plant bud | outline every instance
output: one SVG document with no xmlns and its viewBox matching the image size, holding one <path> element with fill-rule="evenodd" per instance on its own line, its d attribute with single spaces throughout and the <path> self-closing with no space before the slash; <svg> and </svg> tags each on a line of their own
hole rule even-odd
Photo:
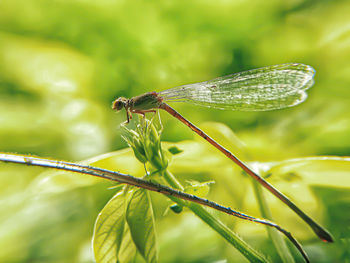
<svg viewBox="0 0 350 263">
<path fill-rule="evenodd" d="M 132 144 L 130 144 L 130 145 L 134 152 L 135 157 L 141 162 L 144 163 L 148 162 L 147 161 L 147 159 L 144 148 L 140 140 L 135 136 L 134 135 Z"/>
</svg>

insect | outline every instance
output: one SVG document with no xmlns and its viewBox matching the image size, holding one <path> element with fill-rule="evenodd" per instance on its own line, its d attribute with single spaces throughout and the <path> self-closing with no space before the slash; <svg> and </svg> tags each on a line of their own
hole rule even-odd
<svg viewBox="0 0 350 263">
<path fill-rule="evenodd" d="M 263 178 L 256 173 L 232 153 L 226 149 L 170 106 L 165 102 L 186 102 L 201 106 L 204 106 L 212 108 L 247 111 L 263 111 L 279 109 L 294 106 L 304 101 L 307 97 L 306 90 L 314 84 L 313 78 L 315 71 L 311 66 L 295 63 L 287 63 L 289 64 L 274 65 L 233 74 L 203 82 L 176 87 L 159 92 L 149 92 L 129 99 L 122 97 L 115 100 L 112 105 L 112 108 L 117 111 L 125 109 L 127 117 L 126 124 L 132 117 L 132 113 L 140 114 L 144 115 L 148 112 L 155 112 L 159 109 L 165 110 L 207 141 L 244 170 L 249 175 L 283 202 L 308 224 L 317 236 L 325 242 L 334 242 L 331 234 L 316 222 L 298 207 L 287 197 Z"/>
</svg>

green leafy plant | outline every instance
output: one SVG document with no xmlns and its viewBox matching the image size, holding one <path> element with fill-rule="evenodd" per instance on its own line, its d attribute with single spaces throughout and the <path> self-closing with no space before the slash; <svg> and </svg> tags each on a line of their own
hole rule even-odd
<svg viewBox="0 0 350 263">
<path fill-rule="evenodd" d="M 136 158 L 132 158 L 131 154 L 125 150 L 100 156 L 86 162 L 92 166 L 18 155 L 2 154 L 0 160 L 59 169 L 87 174 L 119 182 L 112 190 L 116 192 L 99 214 L 94 226 L 93 245 L 96 262 L 138 262 L 141 256 L 146 262 L 157 262 L 159 252 L 155 219 L 150 194 L 147 190 L 163 193 L 171 200 L 167 210 L 182 214 L 186 211 L 191 211 L 206 224 L 225 239 L 227 243 L 233 246 L 252 262 L 265 262 L 270 261 L 246 243 L 227 225 L 223 223 L 219 214 L 211 213 L 203 206 L 208 206 L 231 215 L 231 210 L 205 199 L 213 185 L 214 180 L 199 180 L 187 179 L 182 183 L 170 172 L 170 168 L 174 168 L 178 172 L 192 168 L 196 169 L 203 175 L 205 171 L 215 174 L 218 170 L 212 169 L 213 163 L 206 167 L 205 161 L 202 166 L 192 166 L 213 154 L 206 150 L 207 145 L 193 141 L 173 144 L 161 143 L 160 138 L 162 129 L 157 128 L 151 121 L 142 119 L 135 130 L 126 129 L 126 139 Z M 330 185 L 321 179 L 325 177 L 321 176 L 332 168 L 334 187 L 341 185 L 346 187 L 348 180 L 345 173 L 349 167 L 349 162 L 348 158 L 332 157 L 310 157 L 271 163 L 254 163 L 254 167 L 259 173 L 272 180 L 277 180 L 276 175 L 289 183 L 302 180 L 309 184 L 315 181 L 316 173 L 319 185 Z M 48 193 L 66 193 L 71 190 L 96 185 L 101 180 L 58 172 L 44 174 L 38 177 L 28 190 L 41 195 Z M 275 248 L 283 262 L 294 262 L 294 256 L 278 232 L 269 227 L 269 235 Z M 270 210 L 267 204 L 276 205 L 264 196 L 259 186 L 254 183 L 254 188 L 262 215 L 266 218 L 272 219 Z M 138 171 L 142 173 L 143 179 L 96 167 L 97 166 L 113 169 L 117 167 L 125 167 L 129 169 L 139 166 Z M 228 188 L 234 188 L 235 184 L 231 179 Z M 304 188 L 303 193 L 306 197 L 308 190 Z M 223 140 L 225 136 L 216 133 Z M 239 189 L 245 183 L 239 182 Z M 221 165 L 223 171 L 227 165 Z M 185 242 L 193 242 L 194 238 Z M 219 125 L 221 131 L 225 128 Z M 193 158 L 190 163 L 188 158 Z M 236 227 L 240 225 L 238 220 Z M 293 232 L 300 228 L 296 227 Z M 195 161 L 199 154 L 199 159 Z"/>
<path fill-rule="evenodd" d="M 95 255 L 97 262 L 110 262 L 109 259 L 112 258 L 112 262 L 116 261 L 120 261 L 120 258 L 127 258 L 120 251 L 120 244 L 123 242 L 124 234 L 130 234 L 137 250 L 147 262 L 157 262 L 157 253 L 155 233 L 155 226 L 151 201 L 147 192 L 136 188 L 124 187 L 111 200 L 100 213 L 95 226 L 93 243 Z M 144 177 L 149 180 L 169 185 L 174 188 L 192 194 L 197 194 L 202 197 L 205 197 L 209 190 L 209 186 L 212 182 L 201 183 L 195 182 L 188 182 L 188 186 L 183 187 L 175 177 L 168 169 L 170 154 L 176 154 L 182 151 L 173 147 L 168 151 L 163 150 L 161 144 L 160 139 L 161 129 L 157 129 L 152 122 L 146 119 L 142 119 L 135 131 L 125 128 L 128 134 L 125 138 L 138 160 L 145 165 L 146 174 Z M 265 258 L 243 241 L 217 218 L 210 213 L 198 204 L 188 202 L 173 196 L 167 196 L 177 204 L 168 207 L 177 213 L 181 212 L 183 207 L 188 208 L 235 247 L 252 262 L 268 262 Z M 130 258 L 124 262 L 133 262 L 133 257 Z M 125 238 L 130 241 L 128 237 Z"/>
</svg>

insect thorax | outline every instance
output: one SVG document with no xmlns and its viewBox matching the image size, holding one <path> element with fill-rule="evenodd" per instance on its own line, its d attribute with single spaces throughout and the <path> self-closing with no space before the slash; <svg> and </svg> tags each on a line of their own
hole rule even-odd
<svg viewBox="0 0 350 263">
<path fill-rule="evenodd" d="M 162 98 L 155 92 L 150 92 L 131 98 L 129 104 L 131 109 L 136 110 L 148 110 L 156 108 L 160 108 L 159 107 L 162 102 Z"/>
</svg>

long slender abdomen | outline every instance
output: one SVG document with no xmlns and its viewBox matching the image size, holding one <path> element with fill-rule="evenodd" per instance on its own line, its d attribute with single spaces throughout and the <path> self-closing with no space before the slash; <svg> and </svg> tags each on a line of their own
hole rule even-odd
<svg viewBox="0 0 350 263">
<path fill-rule="evenodd" d="M 323 240 L 329 242 L 333 242 L 332 236 L 316 222 L 306 214 L 299 208 L 287 197 L 264 179 L 253 171 L 233 154 L 229 151 L 219 144 L 204 132 L 182 116 L 175 110 L 171 107 L 165 103 L 161 103 L 158 107 L 166 111 L 182 122 L 192 130 L 211 144 L 244 170 L 245 172 L 256 180 L 269 191 L 294 211 L 298 215 L 311 227 L 315 234 Z"/>
</svg>

